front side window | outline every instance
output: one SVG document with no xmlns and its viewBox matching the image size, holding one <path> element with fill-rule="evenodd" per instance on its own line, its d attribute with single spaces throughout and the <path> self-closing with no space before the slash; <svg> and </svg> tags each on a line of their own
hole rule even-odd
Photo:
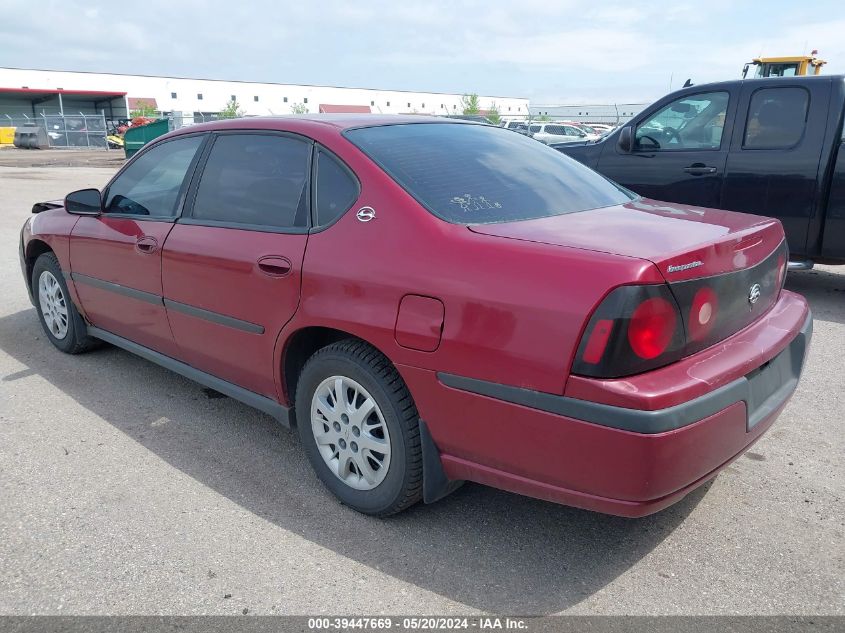
<svg viewBox="0 0 845 633">
<path fill-rule="evenodd" d="M 522 135 L 492 126 L 455 123 L 416 123 L 389 125 L 349 130 L 344 135 L 379 165 L 382 169 L 432 213 L 449 222 L 464 224 L 505 222 L 545 217 L 626 203 L 635 197 L 584 165 L 545 145 Z"/>
<path fill-rule="evenodd" d="M 582 137 L 586 135 L 582 130 L 569 126 L 565 126 L 565 134 L 571 136 Z"/>
<path fill-rule="evenodd" d="M 106 213 L 122 213 L 155 217 L 174 217 L 177 212 L 177 207 L 185 178 L 194 157 L 203 140 L 202 135 L 183 138 L 179 138 L 161 143 L 149 149 L 135 159 L 111 184 L 106 193 L 104 207 Z"/>
<path fill-rule="evenodd" d="M 323 226 L 331 223 L 348 210 L 358 197 L 359 193 L 359 185 L 352 175 L 333 157 L 324 151 L 320 151 L 317 158 L 317 170 L 315 192 L 315 205 L 317 216 L 317 225 Z"/>
<path fill-rule="evenodd" d="M 684 96 L 670 103 L 641 123 L 637 128 L 635 138 L 635 148 L 648 151 L 662 150 L 717 149 L 721 146 L 721 142 L 729 99 L 728 92 L 712 92 Z"/>
<path fill-rule="evenodd" d="M 311 144 L 303 140 L 279 135 L 245 134 L 220 135 L 215 141 L 204 168 L 193 205 L 192 218 L 206 221 L 278 228 L 307 227 L 307 174 Z"/>
<path fill-rule="evenodd" d="M 743 149 L 784 149 L 796 145 L 803 135 L 808 113 L 809 95 L 805 89 L 797 87 L 759 89 L 753 94 L 750 101 L 743 145 Z"/>
</svg>

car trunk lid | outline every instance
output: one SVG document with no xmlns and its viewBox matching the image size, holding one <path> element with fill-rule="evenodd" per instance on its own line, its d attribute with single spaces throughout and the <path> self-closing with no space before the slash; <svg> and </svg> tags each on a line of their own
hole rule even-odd
<svg viewBox="0 0 845 633">
<path fill-rule="evenodd" d="M 782 228 L 777 220 L 727 211 L 642 199 L 627 204 L 531 220 L 468 226 L 470 230 L 480 234 L 597 251 L 649 260 L 655 264 L 669 283 L 722 274 L 752 267 L 766 259 L 783 240 Z"/>
</svg>

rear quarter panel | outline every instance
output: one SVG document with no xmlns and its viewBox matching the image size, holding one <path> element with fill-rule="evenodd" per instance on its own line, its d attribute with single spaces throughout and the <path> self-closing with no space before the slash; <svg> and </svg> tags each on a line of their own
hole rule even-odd
<svg viewBox="0 0 845 633">
<path fill-rule="evenodd" d="M 397 364 L 445 372 L 552 393 L 562 393 L 581 331 L 592 310 L 612 287 L 637 281 L 656 283 L 664 281 L 654 266 L 645 260 L 477 234 L 460 225 L 451 224 L 434 217 L 344 138 L 328 146 L 351 165 L 362 181 L 361 197 L 335 225 L 310 235 L 304 261 L 300 309 L 280 337 L 283 342 L 302 327 L 321 326 L 344 330 L 373 344 Z M 443 302 L 445 315 L 441 343 L 434 352 L 417 351 L 398 346 L 394 336 L 398 305 L 407 293 L 433 297 Z M 364 204 L 376 210 L 376 219 L 366 223 L 358 221 L 354 212 Z M 282 349 L 278 349 L 277 367 L 281 367 Z"/>
</svg>

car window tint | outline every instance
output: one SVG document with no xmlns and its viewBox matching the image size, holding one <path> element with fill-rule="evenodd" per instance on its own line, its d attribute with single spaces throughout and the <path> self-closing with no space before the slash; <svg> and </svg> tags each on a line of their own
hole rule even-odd
<svg viewBox="0 0 845 633">
<path fill-rule="evenodd" d="M 745 149 L 780 149 L 792 147 L 801 139 L 805 128 L 808 111 L 809 95 L 805 89 L 797 87 L 759 89 L 755 92 L 750 101 L 743 145 Z"/>
<path fill-rule="evenodd" d="M 545 217 L 629 202 L 634 196 L 582 164 L 549 147 L 530 138 L 495 127 L 453 123 L 418 123 L 361 128 L 348 131 L 344 134 L 430 211 L 447 221 L 466 224 L 500 222 Z"/>
<path fill-rule="evenodd" d="M 729 98 L 728 92 L 712 92 L 688 95 L 673 101 L 638 125 L 635 137 L 635 148 L 647 151 L 697 149 L 719 149 L 721 142 Z"/>
<path fill-rule="evenodd" d="M 537 133 L 541 131 L 541 126 L 537 125 L 531 125 L 528 130 L 532 133 Z"/>
<path fill-rule="evenodd" d="M 192 211 L 193 219 L 283 228 L 307 226 L 307 210 L 306 187 L 310 144 L 302 140 L 276 135 L 246 134 L 220 135 L 215 141 L 203 170 Z"/>
<path fill-rule="evenodd" d="M 108 189 L 104 206 L 106 213 L 125 213 L 158 217 L 175 217 L 180 193 L 186 174 L 197 151 L 203 140 L 200 135 L 186 138 L 176 139 L 164 142 L 151 148 L 140 155 L 118 176 Z"/>
<path fill-rule="evenodd" d="M 322 150 L 318 155 L 317 162 L 317 168 L 315 202 L 317 213 L 317 224 L 322 226 L 332 222 L 349 209 L 359 195 L 358 183 L 333 157 Z"/>
<path fill-rule="evenodd" d="M 545 132 L 550 134 L 561 135 L 566 135 L 567 133 L 563 126 L 555 125 L 549 125 L 545 126 Z"/>
</svg>

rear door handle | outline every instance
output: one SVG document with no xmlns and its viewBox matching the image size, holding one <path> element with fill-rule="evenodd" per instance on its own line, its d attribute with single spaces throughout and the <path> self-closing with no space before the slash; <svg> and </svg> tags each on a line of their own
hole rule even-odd
<svg viewBox="0 0 845 633">
<path fill-rule="evenodd" d="M 257 265 L 259 270 L 266 275 L 274 277 L 283 277 L 289 275 L 292 269 L 292 264 L 287 258 L 279 256 L 264 256 L 258 260 Z"/>
<path fill-rule="evenodd" d="M 712 166 L 707 166 L 702 163 L 696 163 L 684 168 L 684 172 L 694 175 L 698 175 L 713 174 L 717 172 L 717 168 Z"/>
<path fill-rule="evenodd" d="M 139 238 L 136 242 L 136 249 L 140 252 L 146 254 L 150 254 L 156 252 L 158 249 L 158 243 L 156 239 L 150 236 L 145 235 Z"/>
</svg>

